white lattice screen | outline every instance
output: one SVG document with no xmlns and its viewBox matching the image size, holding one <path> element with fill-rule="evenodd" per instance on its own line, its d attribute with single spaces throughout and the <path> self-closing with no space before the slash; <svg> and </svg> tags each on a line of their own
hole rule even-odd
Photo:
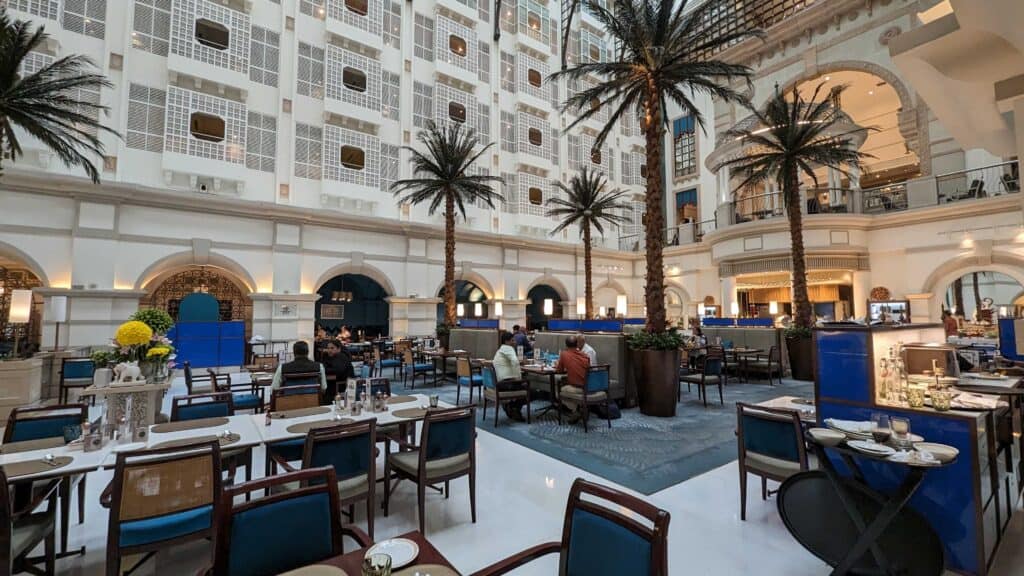
<svg viewBox="0 0 1024 576">
<path fill-rule="evenodd" d="M 546 101 L 550 99 L 550 84 L 547 80 L 549 72 L 549 67 L 547 63 L 526 53 L 519 53 L 517 56 L 518 60 L 517 64 L 518 72 L 518 91 L 525 93 Z M 536 86 L 530 82 L 531 75 L 540 81 L 540 86 Z"/>
<path fill-rule="evenodd" d="M 401 3 L 396 1 L 385 2 L 383 10 L 381 32 L 384 45 L 397 49 L 401 49 Z"/>
<path fill-rule="evenodd" d="M 166 151 L 240 164 L 245 162 L 247 114 L 245 104 L 172 86 L 167 90 L 167 105 L 165 127 Z M 222 141 L 216 142 L 195 138 L 190 131 L 191 114 L 195 112 L 200 112 L 221 118 L 224 122 L 224 137 Z"/>
<path fill-rule="evenodd" d="M 223 68 L 248 74 L 250 24 L 250 20 L 247 14 L 204 0 L 174 0 L 171 36 L 171 49 L 172 53 Z M 195 26 L 198 19 L 209 20 L 225 27 L 229 30 L 227 49 L 222 50 L 199 43 L 196 38 Z"/>
<path fill-rule="evenodd" d="M 547 44 L 549 41 L 549 36 L 551 32 L 550 25 L 550 21 L 547 8 L 545 4 L 536 0 L 518 0 L 518 22 L 519 30 L 538 41 Z"/>
<path fill-rule="evenodd" d="M 417 12 L 414 14 L 414 55 L 419 58 L 429 61 L 434 61 L 434 46 L 435 24 L 433 19 Z"/>
<path fill-rule="evenodd" d="M 168 53 L 171 24 L 171 0 L 136 0 L 134 7 L 133 20 L 132 47 L 165 57 Z"/>
<path fill-rule="evenodd" d="M 299 3 L 300 12 L 318 19 L 324 19 L 326 14 L 326 0 L 300 0 Z"/>
<path fill-rule="evenodd" d="M 490 142 L 491 135 L 490 122 L 490 106 L 486 104 L 478 102 L 477 108 L 478 114 L 477 124 L 476 126 L 481 143 L 486 144 Z"/>
<path fill-rule="evenodd" d="M 322 176 L 323 129 L 319 127 L 296 122 L 295 129 L 295 148 L 294 169 L 295 175 L 299 177 L 319 180 Z"/>
<path fill-rule="evenodd" d="M 446 125 L 454 120 L 449 115 L 450 102 L 454 102 L 464 107 L 465 111 L 465 123 L 472 127 L 477 118 L 477 99 L 473 94 L 459 90 L 449 85 L 439 82 L 435 86 L 435 104 L 434 121 L 439 126 Z"/>
<path fill-rule="evenodd" d="M 349 9 L 346 5 L 345 0 L 330 0 L 328 7 L 328 15 L 332 18 L 340 21 L 374 35 L 381 35 L 382 25 L 382 5 L 385 0 L 365 0 L 367 7 L 367 11 L 365 15 Z"/>
<path fill-rule="evenodd" d="M 43 18 L 58 21 L 60 17 L 60 0 L 7 0 L 7 8 L 15 10 Z"/>
<path fill-rule="evenodd" d="M 379 186 L 380 164 L 380 140 L 375 136 L 329 124 L 324 126 L 324 147 L 323 174 L 325 179 L 344 182 L 376 188 Z M 354 169 L 342 165 L 340 155 L 342 146 L 351 146 L 361 149 L 364 154 L 364 164 L 362 169 Z"/>
<path fill-rule="evenodd" d="M 381 68 L 379 60 L 368 57 L 339 47 L 332 44 L 327 46 L 326 81 L 326 89 L 327 97 L 376 111 L 381 109 Z M 343 81 L 343 72 L 346 67 L 354 69 L 365 74 L 365 90 L 361 91 L 346 86 Z"/>
<path fill-rule="evenodd" d="M 399 74 L 382 69 L 381 75 L 382 79 L 381 98 L 381 111 L 383 117 L 396 121 L 400 120 L 400 82 L 401 78 Z"/>
<path fill-rule="evenodd" d="M 491 81 L 491 68 L 490 61 L 491 57 L 490 46 L 488 42 L 481 40 L 478 47 L 479 60 L 478 67 L 478 78 L 481 82 L 490 83 Z"/>
<path fill-rule="evenodd" d="M 516 117 L 514 113 L 503 110 L 500 112 L 501 124 L 501 150 L 509 152 L 517 152 L 516 127 Z"/>
<path fill-rule="evenodd" d="M 381 154 L 380 189 L 385 192 L 389 192 L 389 186 L 399 179 L 399 169 L 400 147 L 396 145 L 381 143 L 380 149 Z"/>
<path fill-rule="evenodd" d="M 129 87 L 129 100 L 127 126 L 125 137 L 127 147 L 154 152 L 162 152 L 165 120 L 166 94 L 165 90 L 132 83 Z"/>
<path fill-rule="evenodd" d="M 550 125 L 545 119 L 523 111 L 516 112 L 518 131 L 518 152 L 527 153 L 549 160 L 551 147 L 550 138 Z M 540 145 L 531 142 L 530 134 L 540 134 Z"/>
<path fill-rule="evenodd" d="M 64 29 L 96 38 L 104 38 L 106 29 L 105 24 L 106 18 L 107 0 L 64 0 L 62 23 Z"/>
<path fill-rule="evenodd" d="M 478 65 L 478 37 L 474 30 L 440 14 L 435 14 L 436 27 L 435 42 L 435 56 L 438 60 L 443 61 L 477 75 Z M 465 54 L 457 54 L 451 48 L 452 36 L 462 40 Z"/>
<path fill-rule="evenodd" d="M 276 87 L 278 83 L 280 67 L 279 63 L 280 53 L 280 34 L 274 31 L 256 26 L 251 26 L 251 33 L 249 69 L 250 80 L 269 86 Z"/>
<path fill-rule="evenodd" d="M 514 54 L 502 51 L 500 55 L 500 66 L 501 86 L 502 90 L 513 93 L 516 91 L 516 57 Z"/>
<path fill-rule="evenodd" d="M 324 49 L 301 42 L 300 41 L 298 53 L 298 67 L 296 73 L 297 93 L 319 99 L 323 99 L 324 77 Z"/>
<path fill-rule="evenodd" d="M 275 117 L 250 111 L 248 115 L 246 146 L 246 168 L 268 172 L 274 172 L 276 163 L 277 121 Z"/>
<path fill-rule="evenodd" d="M 549 197 L 551 187 L 551 183 L 546 179 L 540 176 L 534 174 L 523 172 L 517 173 L 518 191 L 518 208 L 520 213 L 544 216 L 547 210 L 544 204 Z M 531 198 L 536 200 L 536 192 L 531 196 L 531 189 L 539 189 L 541 193 L 539 205 L 531 202 Z"/>
</svg>

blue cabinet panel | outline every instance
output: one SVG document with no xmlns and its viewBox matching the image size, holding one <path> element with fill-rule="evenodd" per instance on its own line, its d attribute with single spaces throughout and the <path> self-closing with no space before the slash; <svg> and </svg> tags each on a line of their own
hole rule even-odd
<svg viewBox="0 0 1024 576">
<path fill-rule="evenodd" d="M 874 400 L 870 395 L 870 380 L 872 373 L 868 351 L 868 333 L 845 331 L 816 331 L 817 368 L 818 372 L 817 377 L 819 394 L 823 398 L 831 398 L 868 403 Z"/>
</svg>

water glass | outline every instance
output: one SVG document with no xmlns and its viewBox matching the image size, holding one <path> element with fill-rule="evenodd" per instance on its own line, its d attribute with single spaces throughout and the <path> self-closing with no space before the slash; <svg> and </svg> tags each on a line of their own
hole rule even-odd
<svg viewBox="0 0 1024 576">
<path fill-rule="evenodd" d="M 872 427 L 871 431 L 874 441 L 878 443 L 883 444 L 888 441 L 892 433 L 889 415 L 884 413 L 874 413 L 872 416 Z"/>
<path fill-rule="evenodd" d="M 437 408 L 439 399 L 439 396 L 435 394 L 436 395 L 430 395 L 429 398 L 429 403 L 431 408 Z"/>
<path fill-rule="evenodd" d="M 910 420 L 905 417 L 900 417 L 892 416 L 890 420 L 891 427 L 895 444 L 901 448 L 910 448 L 912 444 L 910 441 Z"/>
<path fill-rule="evenodd" d="M 391 572 L 392 558 L 386 554 L 372 554 L 364 558 L 362 565 L 362 576 L 390 576 Z"/>
</svg>

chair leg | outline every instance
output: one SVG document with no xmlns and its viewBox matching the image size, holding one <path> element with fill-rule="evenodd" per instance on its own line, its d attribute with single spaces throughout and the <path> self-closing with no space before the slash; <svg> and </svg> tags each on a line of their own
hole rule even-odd
<svg viewBox="0 0 1024 576">
<path fill-rule="evenodd" d="M 526 419 L 528 426 L 531 422 L 531 400 L 529 396 L 529 391 L 527 392 L 526 407 Z"/>
<path fill-rule="evenodd" d="M 461 387 L 461 382 L 460 382 L 458 383 L 457 384 L 457 394 L 456 405 L 457 407 L 460 403 Z M 470 386 L 470 390 L 472 389 Z"/>
<path fill-rule="evenodd" d="M 606 417 L 608 425 L 608 428 L 611 429 L 610 407 L 610 401 L 606 399 L 605 403 Z"/>
<path fill-rule="evenodd" d="M 78 516 L 79 524 L 84 524 L 85 508 L 86 484 L 87 475 L 83 475 L 78 486 Z"/>
<path fill-rule="evenodd" d="M 747 480 L 747 474 L 741 465 L 740 467 L 740 488 L 741 520 L 745 522 L 746 504 Z"/>
<path fill-rule="evenodd" d="M 499 427 L 498 426 L 499 416 L 499 412 L 501 411 L 502 407 L 500 396 L 501 395 L 496 392 L 494 424 L 495 428 Z"/>
<path fill-rule="evenodd" d="M 472 468 L 468 477 L 469 485 L 469 489 L 471 509 L 471 518 L 473 523 L 476 523 L 476 507 L 475 488 L 476 484 L 475 479 L 475 472 Z"/>
<path fill-rule="evenodd" d="M 375 514 L 374 507 L 375 499 L 373 496 L 373 491 L 371 491 L 367 498 L 366 503 L 367 525 L 367 532 L 371 540 L 374 538 L 374 515 Z"/>
<path fill-rule="evenodd" d="M 581 403 L 583 426 L 586 434 L 588 432 L 589 410 L 589 406 L 584 397 L 584 401 Z"/>
<path fill-rule="evenodd" d="M 60 523 L 61 532 L 60 535 L 60 548 L 62 552 L 67 550 L 69 531 L 71 500 L 70 478 L 64 478 L 61 482 L 59 490 L 59 501 Z"/>
<path fill-rule="evenodd" d="M 762 492 L 762 500 L 767 500 L 768 493 L 767 486 L 767 477 L 762 476 L 761 478 Z"/>
<path fill-rule="evenodd" d="M 720 402 L 723 406 L 724 405 L 723 386 L 720 379 L 718 386 L 720 397 Z"/>
<path fill-rule="evenodd" d="M 426 483 L 425 478 L 421 478 L 417 483 L 418 513 L 419 530 L 421 534 L 425 534 L 425 491 Z"/>
<path fill-rule="evenodd" d="M 50 531 L 44 538 L 45 574 L 50 575 L 55 574 L 56 546 L 54 531 Z"/>
<path fill-rule="evenodd" d="M 483 404 L 483 408 L 481 416 L 481 421 L 485 423 L 486 419 L 487 409 L 488 405 L 486 397 L 485 396 L 482 400 Z"/>
<path fill-rule="evenodd" d="M 389 516 L 390 484 L 390 479 L 391 479 L 389 458 L 387 454 L 385 455 L 384 476 L 384 484 L 383 507 L 385 517 Z"/>
</svg>

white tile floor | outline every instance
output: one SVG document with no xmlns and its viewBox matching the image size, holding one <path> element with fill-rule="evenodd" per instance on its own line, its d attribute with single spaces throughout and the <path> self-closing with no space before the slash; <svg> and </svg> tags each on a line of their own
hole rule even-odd
<svg viewBox="0 0 1024 576">
<path fill-rule="evenodd" d="M 427 537 L 463 573 L 469 573 L 534 544 L 559 539 L 568 489 L 577 476 L 608 483 L 576 468 L 481 430 L 478 439 L 478 523 L 472 525 L 465 480 L 454 481 L 450 500 L 436 493 L 427 496 Z M 671 574 L 702 575 L 828 575 L 828 568 L 794 541 L 779 521 L 774 499 L 762 502 L 757 489 L 752 490 L 746 523 L 739 520 L 738 479 L 734 462 L 650 496 L 649 501 L 671 513 L 669 566 Z M 86 545 L 86 557 L 60 560 L 57 573 L 82 576 L 103 574 L 107 513 L 98 503 L 98 496 L 112 474 L 103 471 L 89 476 L 87 524 L 72 526 L 71 546 Z M 162 553 L 135 572 L 141 576 L 152 574 L 194 574 L 208 562 L 207 546 L 193 545 Z M 378 540 L 416 529 L 414 486 L 404 482 L 395 493 L 389 518 L 377 517 L 376 536 Z M 1017 514 L 1014 526 L 996 562 L 995 576 L 1024 574 L 1024 514 Z M 533 563 L 515 573 L 521 575 L 551 575 L 558 571 L 553 557 Z M 357 512 L 357 523 L 365 528 L 365 519 Z M 262 464 L 261 450 L 254 457 Z M 346 540 L 346 549 L 351 550 L 352 543 Z"/>
</svg>

